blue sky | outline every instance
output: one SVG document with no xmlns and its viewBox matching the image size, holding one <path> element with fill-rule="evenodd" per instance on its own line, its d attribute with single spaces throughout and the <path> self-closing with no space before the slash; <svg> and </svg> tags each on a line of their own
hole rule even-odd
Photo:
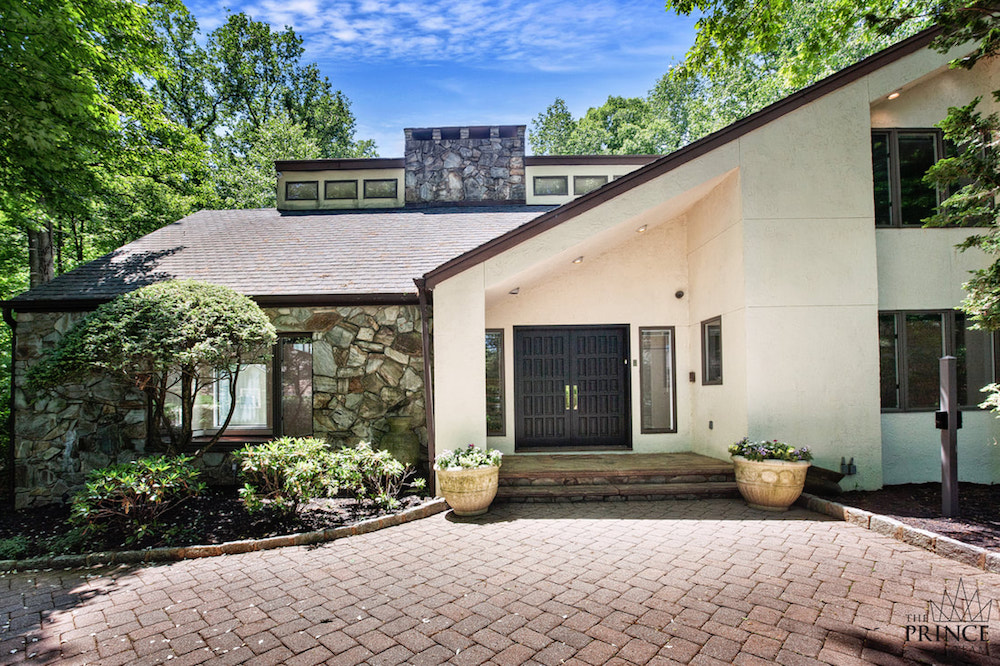
<svg viewBox="0 0 1000 666">
<path fill-rule="evenodd" d="M 681 60 L 694 39 L 694 19 L 667 14 L 662 0 L 593 0 L 575 3 L 564 0 L 417 0 L 187 0 L 187 5 L 206 34 L 225 20 L 227 10 L 242 11 L 279 29 L 289 25 L 304 38 L 305 60 L 317 62 L 324 75 L 350 99 L 358 124 L 357 137 L 376 139 L 381 157 L 402 156 L 402 128 L 474 124 L 527 124 L 557 97 L 562 97 L 576 116 L 604 102 L 608 95 L 643 96 L 672 63 Z"/>
</svg>

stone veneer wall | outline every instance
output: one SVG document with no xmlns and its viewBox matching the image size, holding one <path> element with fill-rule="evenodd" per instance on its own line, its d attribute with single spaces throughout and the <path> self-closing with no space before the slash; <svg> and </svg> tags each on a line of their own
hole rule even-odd
<svg viewBox="0 0 1000 666">
<path fill-rule="evenodd" d="M 467 201 L 525 201 L 524 143 L 525 129 L 523 125 L 504 129 L 514 129 L 514 136 L 501 136 L 501 127 L 489 127 L 489 138 L 470 138 L 470 128 L 447 128 L 459 132 L 458 138 L 442 138 L 442 128 L 431 129 L 432 137 L 427 139 L 414 138 L 414 134 L 429 130 L 405 129 L 405 204 L 437 203 Z"/>
<path fill-rule="evenodd" d="M 406 415 L 426 451 L 422 347 L 418 306 L 357 306 L 318 308 L 281 308 L 265 310 L 279 332 L 313 333 L 313 412 L 314 434 L 336 445 L 352 445 L 364 440 L 378 442 L 388 430 L 387 416 Z M 108 380 L 95 379 L 84 385 L 63 386 L 58 393 L 31 394 L 24 386 L 26 369 L 54 344 L 85 313 L 20 313 L 17 317 L 17 346 L 15 354 L 15 469 L 16 507 L 64 501 L 82 485 L 89 471 L 117 462 L 124 462 L 155 451 L 147 450 L 145 439 L 145 398 L 139 393 L 123 389 Z M 205 453 L 201 462 L 209 481 L 222 483 L 234 481 L 231 455 L 222 449 Z"/>
</svg>

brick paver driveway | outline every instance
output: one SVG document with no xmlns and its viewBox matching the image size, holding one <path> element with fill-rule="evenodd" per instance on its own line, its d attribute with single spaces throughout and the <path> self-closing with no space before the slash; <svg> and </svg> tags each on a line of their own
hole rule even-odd
<svg viewBox="0 0 1000 666">
<path fill-rule="evenodd" d="M 497 506 L 487 517 L 461 520 L 447 514 L 313 548 L 293 548 L 135 568 L 19 573 L 1 578 L 1 661 L 121 664 L 259 663 L 263 664 L 364 663 L 574 663 L 829 664 L 989 661 L 991 633 L 1000 647 L 999 612 L 988 622 L 968 618 L 949 624 L 921 618 L 962 580 L 969 597 L 978 587 L 980 603 L 1000 598 L 1000 578 L 870 532 L 798 509 L 772 517 L 727 500 Z M 933 641 L 936 626 L 963 633 L 948 643 Z"/>
</svg>

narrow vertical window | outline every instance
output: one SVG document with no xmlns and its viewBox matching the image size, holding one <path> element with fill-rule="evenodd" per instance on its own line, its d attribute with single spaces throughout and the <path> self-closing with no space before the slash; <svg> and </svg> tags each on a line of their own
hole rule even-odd
<svg viewBox="0 0 1000 666">
<path fill-rule="evenodd" d="M 641 433 L 652 433 L 676 432 L 674 393 L 675 385 L 673 327 L 639 328 L 641 363 L 640 367 L 641 415 Z"/>
<path fill-rule="evenodd" d="M 890 148 L 890 134 L 885 132 L 872 132 L 872 152 L 873 180 L 875 204 L 875 220 L 877 226 L 888 226 L 892 224 L 892 202 Z"/>
<path fill-rule="evenodd" d="M 955 347 L 954 354 L 957 358 L 958 392 L 959 406 L 974 407 L 983 400 L 983 396 L 980 389 L 994 381 L 995 371 L 994 335 L 990 332 L 970 328 L 973 324 L 964 313 L 955 313 Z"/>
<path fill-rule="evenodd" d="M 882 409 L 896 409 L 901 406 L 899 373 L 898 372 L 898 347 L 897 318 L 895 314 L 879 314 L 879 321 L 880 375 L 881 405 Z"/>
<path fill-rule="evenodd" d="M 938 134 L 916 134 L 900 133 L 898 139 L 901 224 L 907 226 L 922 226 L 923 220 L 933 214 L 938 204 L 938 194 L 935 186 L 924 184 L 923 179 L 928 170 L 938 159 Z"/>
<path fill-rule="evenodd" d="M 280 381 L 276 383 L 280 393 L 277 432 L 284 436 L 308 436 L 313 434 L 313 422 L 312 341 L 310 336 L 280 336 L 276 350 L 277 364 L 280 370 Z"/>
<path fill-rule="evenodd" d="M 722 364 L 722 347 L 721 316 L 702 322 L 702 384 L 707 385 L 717 385 L 723 383 Z"/>
<path fill-rule="evenodd" d="M 501 436 L 505 435 L 503 356 L 503 329 L 487 329 L 485 336 L 486 388 L 485 394 L 487 435 L 496 436 Z"/>
<path fill-rule="evenodd" d="M 907 313 L 904 318 L 906 341 L 906 352 L 905 356 L 908 393 L 908 409 L 935 409 L 939 403 L 940 391 L 939 358 L 945 354 L 944 339 L 944 315 L 937 313 L 927 314 Z"/>
</svg>

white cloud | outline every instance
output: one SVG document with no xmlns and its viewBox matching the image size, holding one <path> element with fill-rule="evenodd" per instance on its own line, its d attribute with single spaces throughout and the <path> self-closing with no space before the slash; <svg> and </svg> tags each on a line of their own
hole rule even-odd
<svg viewBox="0 0 1000 666">
<path fill-rule="evenodd" d="M 280 28 L 288 24 L 303 36 L 313 53 L 321 52 L 324 61 L 457 63 L 469 66 L 510 68 L 514 62 L 525 69 L 539 71 L 578 71 L 620 65 L 638 57 L 660 57 L 676 40 L 669 27 L 675 20 L 655 1 L 652 12 L 649 0 L 594 0 L 575 4 L 562 0 L 487 0 L 479 2 L 468 0 L 250 0 L 242 7 L 232 7 Z M 209 1 L 202 6 L 217 9 L 205 13 L 210 17 L 220 16 L 220 5 Z M 199 13 L 203 26 L 208 27 L 203 14 Z"/>
</svg>

